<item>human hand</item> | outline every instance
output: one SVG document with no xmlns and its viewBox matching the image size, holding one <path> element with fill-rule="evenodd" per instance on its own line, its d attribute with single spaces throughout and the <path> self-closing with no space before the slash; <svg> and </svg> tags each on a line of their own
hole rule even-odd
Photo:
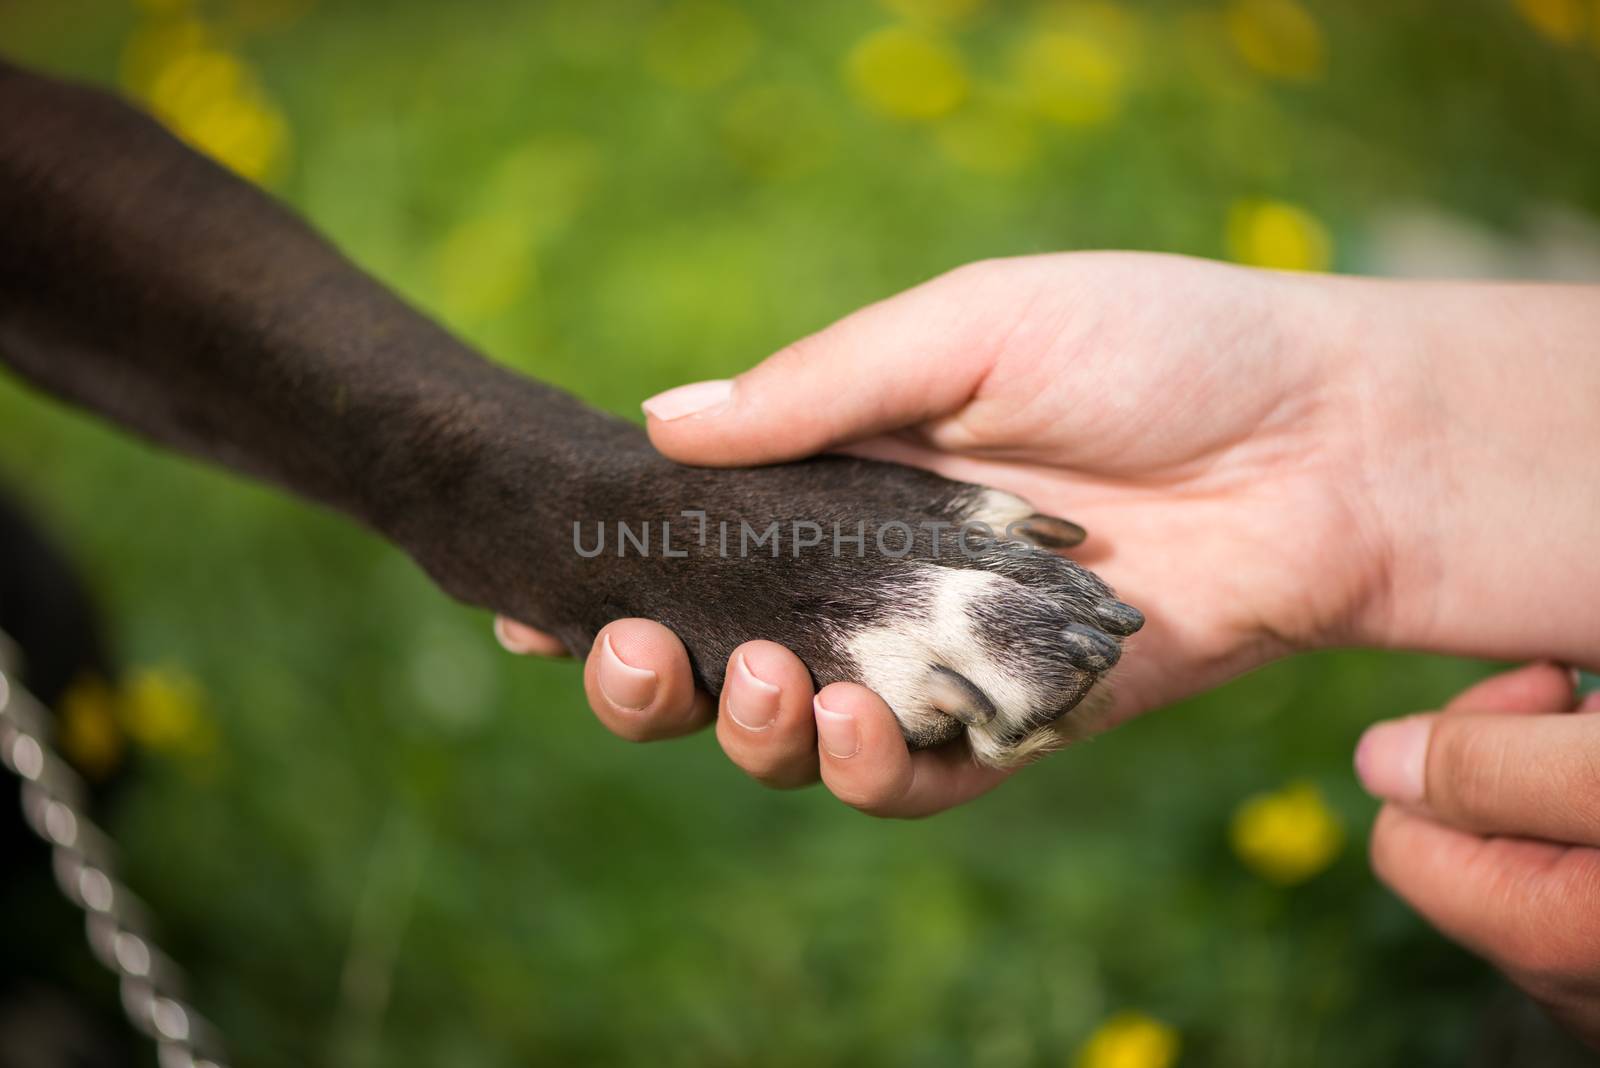
<svg viewBox="0 0 1600 1068">
<path fill-rule="evenodd" d="M 1289 651 L 1332 645 L 1393 646 L 1513 658 L 1552 654 L 1579 661 L 1600 599 L 1600 569 L 1583 536 L 1593 525 L 1591 457 L 1600 447 L 1591 405 L 1600 369 L 1587 353 L 1600 306 L 1586 288 L 1400 283 L 1255 271 L 1180 257 L 1092 252 L 971 264 L 852 315 L 728 382 L 697 382 L 646 401 L 651 441 L 670 458 L 697 465 L 766 464 L 833 449 L 904 462 L 1023 495 L 1041 511 L 1081 521 L 1091 538 L 1072 554 L 1147 613 L 1148 623 L 1109 682 L 1112 700 L 1097 728 L 1191 694 Z M 881 815 L 923 815 L 969 799 L 1003 778 L 950 751 L 908 752 L 886 704 L 860 686 L 833 684 L 812 709 L 810 680 L 796 659 L 767 642 L 737 650 L 715 723 L 729 757 L 759 780 L 784 787 L 821 779 L 844 801 Z M 643 620 L 612 624 L 592 653 L 585 678 L 592 706 L 614 732 L 637 740 L 684 734 L 712 718 L 710 699 L 694 693 L 687 658 L 671 633 Z M 510 623 L 501 632 L 512 647 L 532 647 L 540 637 Z M 1530 352 L 1540 361 L 1538 375 L 1522 370 Z"/>
<path fill-rule="evenodd" d="M 1371 860 L 1377 875 L 1443 933 L 1487 958 L 1589 1045 L 1600 1049 L 1600 773 L 1600 693 L 1577 701 L 1570 671 L 1545 662 L 1493 677 L 1457 696 L 1442 712 L 1378 724 L 1367 731 L 1357 749 L 1356 768 L 1368 791 L 1385 800 L 1371 835 Z"/>
<path fill-rule="evenodd" d="M 1314 344 L 1319 291 L 1306 280 L 1166 256 L 1091 254 L 992 262 L 965 267 L 858 313 L 777 355 L 730 383 L 698 383 L 647 401 L 651 438 L 664 453 L 687 464 L 726 465 L 778 462 L 833 448 L 907 463 L 1021 494 L 1045 513 L 1066 515 L 1088 527 L 1092 539 L 1075 555 L 1148 613 L 1150 621 L 1114 681 L 1109 723 L 1207 687 L 1273 656 L 1348 636 L 1374 596 L 1377 524 L 1360 495 L 1367 427 L 1343 402 L 1353 375 Z M 826 688 L 815 714 L 805 667 L 779 646 L 757 642 L 735 653 L 717 721 L 718 738 L 736 763 L 764 782 L 787 787 L 821 778 L 847 802 L 885 815 L 934 812 L 986 789 L 1001 777 L 952 752 L 908 753 L 886 705 L 866 689 L 842 683 Z M 585 681 L 593 708 L 612 731 L 635 740 L 680 735 L 710 718 L 710 702 L 692 691 L 686 657 L 669 632 L 644 620 L 608 626 L 590 657 Z M 541 651 L 541 636 L 501 620 L 501 640 L 518 650 Z"/>
</svg>

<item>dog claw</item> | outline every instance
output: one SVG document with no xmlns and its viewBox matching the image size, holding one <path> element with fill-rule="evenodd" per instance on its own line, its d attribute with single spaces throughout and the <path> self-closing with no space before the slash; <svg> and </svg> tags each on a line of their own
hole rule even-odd
<svg viewBox="0 0 1600 1068">
<path fill-rule="evenodd" d="M 1131 605 L 1115 600 L 1104 600 L 1094 606 L 1093 612 L 1102 629 L 1108 633 L 1119 636 L 1128 636 L 1141 629 L 1145 621 L 1143 614 Z"/>
<path fill-rule="evenodd" d="M 1064 519 L 1038 514 L 1011 524 L 1009 532 L 1025 539 L 1039 547 L 1047 549 L 1063 549 L 1077 546 L 1085 540 L 1087 533 L 1081 526 Z"/>
<path fill-rule="evenodd" d="M 1063 629 L 1061 636 L 1068 648 L 1070 661 L 1080 669 L 1098 673 L 1107 671 L 1116 664 L 1120 656 L 1121 648 L 1117 641 L 1108 634 L 1085 624 L 1073 623 Z"/>
<path fill-rule="evenodd" d="M 931 665 L 931 673 L 928 683 L 929 698 L 935 707 L 970 727 L 981 727 L 992 721 L 997 714 L 997 709 L 985 693 L 962 675 L 938 665 Z"/>
</svg>

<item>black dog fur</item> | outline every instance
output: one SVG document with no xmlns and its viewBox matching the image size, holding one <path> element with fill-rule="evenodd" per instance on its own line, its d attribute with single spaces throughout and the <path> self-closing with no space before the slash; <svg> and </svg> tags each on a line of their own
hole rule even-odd
<svg viewBox="0 0 1600 1068">
<path fill-rule="evenodd" d="M 835 457 L 761 469 L 707 470 L 678 466 L 657 455 L 639 429 L 483 359 L 364 274 L 280 205 L 180 143 L 114 96 L 0 66 L 0 357 L 34 384 L 163 444 L 263 478 L 344 512 L 406 549 L 449 594 L 555 633 L 581 655 L 607 620 L 628 615 L 660 619 L 684 639 L 701 683 L 717 692 L 730 651 L 748 638 L 773 638 L 797 650 L 818 681 L 863 680 L 883 691 L 916 746 L 967 736 L 980 761 L 1012 764 L 1047 746 L 1054 725 L 1109 669 L 1141 619 L 1092 574 L 1047 550 L 1070 541 L 1071 526 L 1045 517 L 972 554 L 935 548 L 936 526 L 978 519 L 1001 528 L 1032 513 L 1019 499 L 895 465 Z M 787 535 L 779 557 L 720 552 L 720 522 L 754 527 L 814 522 L 830 533 L 822 548 L 795 557 Z M 619 521 L 656 532 L 651 552 L 585 556 L 576 550 Z M 870 533 L 887 520 L 908 524 L 916 541 L 903 558 L 880 556 Z M 866 551 L 829 552 L 833 523 L 849 534 L 866 524 Z M 703 545 L 686 510 L 706 512 L 710 535 Z M 660 550 L 661 523 L 671 523 L 673 557 Z"/>
</svg>

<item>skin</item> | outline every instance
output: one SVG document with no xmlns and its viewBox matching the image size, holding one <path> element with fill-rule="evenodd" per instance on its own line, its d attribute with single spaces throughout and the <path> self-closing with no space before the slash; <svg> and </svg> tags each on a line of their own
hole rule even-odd
<svg viewBox="0 0 1600 1068">
<path fill-rule="evenodd" d="M 978 263 L 856 314 L 729 382 L 693 384 L 646 401 L 651 441 L 673 460 L 741 467 L 843 448 L 1010 490 L 1102 533 L 1078 552 L 1150 618 L 1100 723 L 1073 712 L 1076 727 L 1107 726 L 1297 649 L 1360 643 L 1591 665 L 1600 657 L 1600 560 L 1593 551 L 1600 298 L 1580 287 L 1398 285 L 1262 274 L 1177 258 L 1097 254 Z M 285 212 L 112 98 L 1 66 L 0 232 L 0 348 L 23 376 L 155 439 L 281 483 L 388 533 L 456 596 L 556 628 L 535 594 L 572 585 L 543 567 L 541 514 L 563 514 L 595 497 L 595 483 L 565 476 L 598 456 L 645 458 L 627 477 L 662 468 L 632 430 L 485 362 L 405 307 Z M 1559 669 L 1541 668 L 1470 692 L 1440 715 L 1377 726 L 1364 739 L 1356 763 L 1367 788 L 1388 801 L 1372 838 L 1378 872 L 1443 929 L 1492 958 L 1592 1042 L 1600 1032 L 1599 719 L 1573 709 L 1572 681 Z M 886 704 L 862 686 L 836 683 L 813 695 L 808 671 L 787 648 L 756 640 L 732 650 L 719 709 L 695 689 L 684 647 L 666 627 L 635 618 L 602 629 L 584 671 L 589 702 L 612 731 L 637 741 L 682 734 L 713 720 L 726 753 L 758 779 L 783 788 L 822 779 L 841 800 L 879 815 L 920 816 L 973 797 L 1001 779 L 954 748 L 910 754 Z M 508 649 L 552 653 L 555 640 L 501 617 L 496 632 Z M 587 645 L 588 623 L 576 620 L 570 642 Z"/>
<path fill-rule="evenodd" d="M 1114 699 L 1099 728 L 1209 688 L 1278 656 L 1321 647 L 1364 646 L 1600 666 L 1600 556 L 1593 551 L 1595 458 L 1600 455 L 1600 294 L 1583 287 L 1388 282 L 1253 271 L 1176 257 L 1096 252 L 974 263 L 856 313 L 725 383 L 696 383 L 645 402 L 652 442 L 674 460 L 701 465 L 764 464 L 833 449 L 892 459 L 1014 492 L 1090 530 L 1074 557 L 1097 571 L 1149 619 L 1110 681 Z M 1373 833 L 1377 873 L 1443 930 L 1485 954 L 1590 1041 L 1600 1040 L 1600 865 L 1600 718 L 1577 714 L 1567 669 L 1543 665 L 1469 690 L 1423 728 L 1374 729 L 1360 750 L 1363 780 L 1386 804 Z M 644 619 L 611 623 L 585 665 L 589 702 L 608 729 L 635 741 L 678 736 L 712 723 L 728 757 L 760 781 L 781 788 L 821 781 L 844 802 L 879 816 L 919 817 L 971 799 L 1003 779 L 955 751 L 907 752 L 887 705 L 864 687 L 836 683 L 813 695 L 803 664 L 777 644 L 753 641 L 735 652 L 719 706 L 693 691 L 683 651 L 669 631 Z M 502 619 L 500 641 L 515 652 L 557 653 L 547 637 Z"/>
<path fill-rule="evenodd" d="M 1371 862 L 1380 878 L 1442 932 L 1488 959 L 1586 1043 L 1600 1050 L 1600 790 L 1595 770 L 1600 756 L 1600 693 L 1576 696 L 1570 671 L 1544 662 L 1492 677 L 1455 698 L 1441 712 L 1371 727 L 1357 751 L 1357 769 L 1369 790 L 1386 801 L 1375 823 L 1370 841 Z M 1398 733 L 1421 741 L 1416 760 L 1395 739 Z M 1412 763 L 1422 774 L 1408 780 L 1402 768 Z"/>
</svg>

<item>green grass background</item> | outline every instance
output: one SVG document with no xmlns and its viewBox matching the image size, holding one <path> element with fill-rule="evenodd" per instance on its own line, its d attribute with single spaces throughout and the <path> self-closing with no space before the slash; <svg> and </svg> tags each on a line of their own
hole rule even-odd
<svg viewBox="0 0 1600 1068">
<path fill-rule="evenodd" d="M 1353 783 L 1348 758 L 1365 723 L 1438 704 L 1486 667 L 1419 656 L 1336 653 L 1287 661 L 1048 760 L 989 797 L 918 824 L 871 821 L 816 790 L 774 794 L 743 779 L 706 736 L 639 748 L 609 737 L 588 714 L 571 664 L 515 661 L 493 646 L 485 615 L 447 603 L 403 557 L 337 518 L 142 444 L 0 380 L 0 475 L 19 488 L 90 572 L 130 662 L 179 665 L 202 682 L 219 743 L 203 764 L 152 754 L 113 818 L 134 885 L 152 902 L 240 1065 L 764 1064 L 1007 1065 L 1066 1063 L 1102 1019 L 1133 1008 L 1177 1029 L 1183 1065 L 1470 1064 L 1501 1001 L 1494 975 L 1428 930 L 1371 880 L 1362 845 L 1374 807 Z M 883 118 L 862 105 L 840 70 L 855 41 L 901 17 L 879 4 L 832 0 L 742 6 L 753 41 L 733 70 L 703 89 L 664 84 L 647 59 L 665 9 L 646 2 L 291 4 L 263 26 L 257 3 L 202 6 L 286 115 L 293 148 L 272 186 L 374 272 L 504 361 L 619 412 L 677 382 L 731 373 L 853 308 L 972 258 L 1106 245 L 1223 256 L 1229 207 L 1255 196 L 1295 202 L 1329 227 L 1338 269 L 1362 269 L 1373 217 L 1395 204 L 1429 204 L 1510 231 L 1530 203 L 1600 208 L 1600 6 L 1594 40 L 1551 41 L 1507 3 L 1312 4 L 1326 46 L 1325 72 L 1303 81 L 1263 78 L 1232 53 L 1217 4 L 1139 4 L 1136 61 L 1114 116 L 1092 127 L 1037 126 L 1034 158 L 1007 174 L 968 170 L 940 151 L 936 125 Z M 1299 778 L 1317 783 L 1348 832 L 1335 864 L 1293 889 L 1267 884 L 1229 851 L 1228 820 L 1242 799 Z M 156 14 L 105 1 L 0 5 L 0 49 L 21 60 L 114 85 L 125 42 Z M 945 33 L 980 81 L 1000 79 L 1007 50 L 1037 27 L 1037 7 L 993 2 Z M 777 86 L 783 121 L 739 120 L 751 92 Z"/>
</svg>

